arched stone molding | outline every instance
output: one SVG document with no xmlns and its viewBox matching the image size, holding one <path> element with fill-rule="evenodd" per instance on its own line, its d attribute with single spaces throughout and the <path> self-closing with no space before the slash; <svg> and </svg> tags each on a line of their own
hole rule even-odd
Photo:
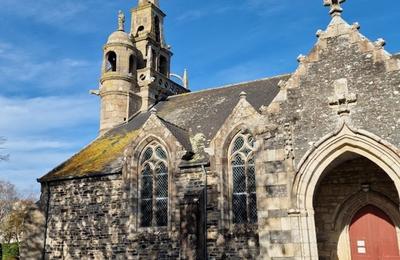
<svg viewBox="0 0 400 260">
<path fill-rule="evenodd" d="M 173 230 L 174 223 L 178 223 L 180 218 L 179 214 L 176 211 L 176 190 L 174 178 L 175 178 L 174 174 L 177 170 L 179 162 L 177 154 L 183 148 L 177 145 L 177 141 L 165 128 L 156 128 L 153 133 L 148 133 L 148 131 L 142 131 L 134 141 L 125 149 L 125 162 L 123 172 L 127 194 L 127 199 L 126 210 L 129 210 L 131 213 L 127 222 L 127 227 L 129 231 L 129 238 L 132 239 L 138 234 L 139 225 L 138 218 L 139 207 L 138 203 L 139 181 L 139 162 L 141 154 L 146 147 L 153 142 L 159 143 L 166 151 L 168 155 L 169 186 L 168 191 L 169 196 L 168 201 L 168 227 L 150 228 L 146 228 L 146 232 L 150 232 L 169 231 Z M 172 236 L 177 235 L 173 232 L 167 232 Z"/>
<path fill-rule="evenodd" d="M 214 183 L 218 188 L 219 197 L 218 206 L 220 212 L 219 223 L 218 227 L 219 231 L 217 242 L 221 248 L 228 245 L 233 244 L 234 236 L 242 236 L 246 232 L 248 248 L 237 249 L 246 255 L 248 251 L 259 249 L 259 241 L 256 235 L 252 236 L 259 225 L 254 223 L 248 223 L 243 225 L 237 224 L 233 224 L 232 199 L 232 190 L 233 184 L 231 167 L 230 162 L 231 157 L 230 150 L 232 143 L 237 135 L 241 133 L 248 133 L 252 135 L 255 141 L 253 153 L 254 155 L 256 171 L 256 183 L 261 183 L 259 179 L 265 169 L 262 158 L 262 147 L 263 139 L 258 127 L 253 123 L 260 119 L 260 115 L 257 113 L 249 117 L 241 117 L 240 120 L 227 120 L 216 136 L 212 141 L 210 147 L 215 152 L 211 158 L 211 166 L 212 171 L 215 175 L 209 174 L 207 180 L 208 184 Z M 260 212 L 259 195 L 263 193 L 262 187 L 256 184 L 257 204 L 257 211 Z"/>
<path fill-rule="evenodd" d="M 378 165 L 393 181 L 399 194 L 400 190 L 400 151 L 392 145 L 367 131 L 352 129 L 345 121 L 337 131 L 326 136 L 313 146 L 313 147 L 303 158 L 300 162 L 297 168 L 298 169 L 294 179 L 292 191 L 292 202 L 293 212 L 298 214 L 298 222 L 302 248 L 302 259 L 318 259 L 318 254 L 313 205 L 314 192 L 318 186 L 320 180 L 322 180 L 325 169 L 341 155 L 348 152 L 357 154 L 366 158 Z"/>
<path fill-rule="evenodd" d="M 224 158 L 228 158 L 229 154 L 229 148 L 233 139 L 238 133 L 247 131 L 251 133 L 255 138 L 256 136 L 253 129 L 245 123 L 242 122 L 234 126 L 230 129 L 229 128 L 229 132 L 225 137 L 223 141 L 222 148 L 223 159 Z M 256 148 L 260 148 L 259 147 L 257 140 L 256 141 Z"/>
<path fill-rule="evenodd" d="M 380 193 L 372 191 L 359 191 L 351 196 L 338 207 L 335 212 L 332 223 L 336 223 L 333 228 L 336 231 L 338 243 L 336 254 L 339 259 L 351 259 L 351 251 L 349 237 L 349 230 L 351 222 L 354 216 L 359 210 L 368 205 L 372 205 L 380 209 L 387 214 L 395 225 L 398 241 L 400 241 L 400 214 L 398 207 L 394 201 Z"/>
<path fill-rule="evenodd" d="M 148 134 L 141 138 L 137 138 L 129 147 L 126 152 L 127 153 L 129 154 L 129 161 L 131 162 L 126 162 L 131 163 L 129 171 L 125 171 L 125 177 L 132 180 L 133 176 L 131 175 L 138 172 L 138 168 L 137 167 L 139 163 L 140 156 L 142 152 L 145 148 L 147 146 L 151 143 L 153 142 L 157 142 L 166 149 L 167 152 L 170 157 L 172 156 L 172 150 L 170 146 L 170 145 L 161 138 L 153 134 Z M 169 164 L 172 162 L 169 158 Z M 174 165 L 169 165 L 169 167 L 171 167 Z"/>
<path fill-rule="evenodd" d="M 229 175 L 229 150 L 231 143 L 237 134 L 248 131 L 253 135 L 256 140 L 255 145 L 256 149 L 255 153 L 256 169 L 256 177 L 258 174 L 258 169 L 261 164 L 257 158 L 259 153 L 259 141 L 254 133 L 251 128 L 245 123 L 241 122 L 227 130 L 228 133 L 225 136 L 215 143 L 215 147 L 221 147 L 215 150 L 220 152 L 220 154 L 214 157 L 215 162 L 216 172 L 221 172 L 220 177 L 221 189 L 220 193 L 221 225 L 222 229 L 229 229 L 231 226 L 231 178 Z"/>
</svg>

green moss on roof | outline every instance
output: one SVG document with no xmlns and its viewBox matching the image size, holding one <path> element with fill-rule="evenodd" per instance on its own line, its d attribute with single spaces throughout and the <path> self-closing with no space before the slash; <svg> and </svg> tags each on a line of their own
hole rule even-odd
<svg viewBox="0 0 400 260">
<path fill-rule="evenodd" d="M 43 181 L 62 178 L 79 177 L 86 176 L 92 174 L 107 173 L 111 173 L 113 167 L 120 168 L 115 165 L 115 161 L 123 155 L 124 150 L 127 146 L 137 135 L 139 131 L 133 131 L 128 133 L 102 137 L 96 140 L 64 163 L 52 171 L 41 179 Z"/>
</svg>

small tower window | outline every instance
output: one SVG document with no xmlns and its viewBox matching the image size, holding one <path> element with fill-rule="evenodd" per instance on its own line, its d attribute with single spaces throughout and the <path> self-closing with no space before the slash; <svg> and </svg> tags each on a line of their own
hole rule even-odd
<svg viewBox="0 0 400 260">
<path fill-rule="evenodd" d="M 161 38 L 160 22 L 160 20 L 158 16 L 155 16 L 154 19 L 155 31 L 156 41 L 159 42 L 160 42 Z"/>
<path fill-rule="evenodd" d="M 230 164 L 232 180 L 232 205 L 233 223 L 238 224 L 253 223 L 257 223 L 257 209 L 256 186 L 255 168 L 254 149 L 254 138 L 250 133 L 246 132 L 247 133 L 239 133 L 233 140 L 230 150 Z"/>
<path fill-rule="evenodd" d="M 138 37 L 144 30 L 145 29 L 143 25 L 139 26 L 137 30 L 136 37 Z"/>
<path fill-rule="evenodd" d="M 135 60 L 133 55 L 130 55 L 129 60 L 129 74 L 133 75 L 135 71 Z"/>
<path fill-rule="evenodd" d="M 160 57 L 159 64 L 159 72 L 162 74 L 167 76 L 168 72 L 168 64 L 167 59 L 166 57 L 161 55 Z"/>
<path fill-rule="evenodd" d="M 106 58 L 106 69 L 105 67 L 106 72 L 112 71 L 116 71 L 117 60 L 117 56 L 115 52 L 111 51 L 107 53 Z"/>
</svg>

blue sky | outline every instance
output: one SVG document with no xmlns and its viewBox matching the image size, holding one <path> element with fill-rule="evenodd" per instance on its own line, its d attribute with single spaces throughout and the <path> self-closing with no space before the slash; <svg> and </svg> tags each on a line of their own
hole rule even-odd
<svg viewBox="0 0 400 260">
<path fill-rule="evenodd" d="M 98 128 L 99 102 L 98 97 L 88 95 L 88 90 L 97 88 L 102 54 L 102 47 L 110 33 L 116 29 L 117 13 L 119 9 L 124 10 L 130 20 L 128 12 L 137 2 L 136 0 L 0 0 L 0 136 L 5 136 L 8 140 L 4 147 L 11 156 L 9 162 L 0 163 L 0 179 L 12 181 L 22 193 L 38 193 L 41 187 L 35 180 L 69 157 L 96 137 Z M 315 32 L 326 27 L 329 22 L 328 9 L 323 7 L 322 0 L 302 1 L 278 0 L 160 0 L 162 9 L 167 13 L 165 32 L 168 44 L 172 45 L 174 53 L 172 71 L 180 73 L 188 67 L 192 91 L 286 73 L 294 71 L 297 65 L 296 58 L 300 53 L 307 54 L 316 41 Z M 344 5 L 344 17 L 349 23 L 360 22 L 362 33 L 372 40 L 382 37 L 387 41 L 386 49 L 393 53 L 400 51 L 400 33 L 398 29 L 400 2 L 392 0 L 349 0 Z"/>
</svg>

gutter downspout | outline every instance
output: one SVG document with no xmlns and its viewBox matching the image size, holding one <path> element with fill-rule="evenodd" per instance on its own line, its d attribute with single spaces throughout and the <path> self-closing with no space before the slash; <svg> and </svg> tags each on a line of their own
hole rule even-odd
<svg viewBox="0 0 400 260">
<path fill-rule="evenodd" d="M 48 221 L 49 210 L 50 198 L 50 187 L 49 182 L 46 182 L 47 192 L 46 210 L 45 223 L 44 241 L 43 248 L 42 256 L 42 260 L 45 260 L 46 245 L 47 241 L 47 237 Z"/>
<path fill-rule="evenodd" d="M 204 246 L 203 259 L 206 260 L 208 259 L 207 240 L 208 235 L 207 230 L 207 190 L 207 172 L 205 168 L 204 164 L 201 165 L 204 175 L 204 186 L 205 184 L 204 191 L 204 231 Z"/>
</svg>

